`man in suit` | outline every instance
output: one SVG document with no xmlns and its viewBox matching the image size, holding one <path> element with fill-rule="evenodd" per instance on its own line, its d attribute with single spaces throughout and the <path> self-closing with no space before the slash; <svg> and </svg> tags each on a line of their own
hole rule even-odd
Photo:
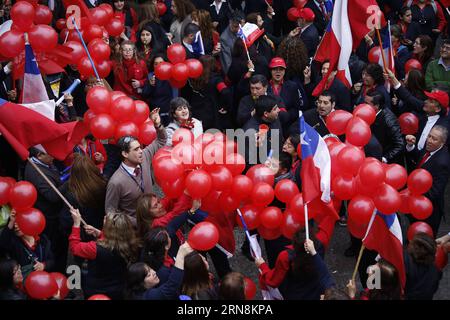
<svg viewBox="0 0 450 320">
<path fill-rule="evenodd" d="M 416 145 L 417 139 L 413 136 L 409 136 L 407 140 L 407 155 L 416 166 L 416 168 L 421 168 L 426 170 L 432 175 L 433 181 L 431 189 L 424 195 L 433 203 L 433 213 L 424 221 L 432 227 L 435 237 L 438 231 L 441 220 L 444 214 L 444 198 L 445 190 L 450 174 L 450 156 L 445 145 L 448 137 L 448 129 L 440 125 L 436 125 L 431 130 L 426 141 L 425 148 L 419 151 Z"/>
<path fill-rule="evenodd" d="M 314 56 L 320 41 L 319 33 L 316 27 L 313 23 L 315 16 L 312 10 L 308 8 L 302 8 L 299 13 L 299 17 L 297 21 L 297 24 L 300 29 L 300 38 L 304 43 L 308 51 L 308 57 L 312 57 Z"/>
<path fill-rule="evenodd" d="M 182 44 L 185 49 L 186 53 L 186 59 L 199 59 L 202 54 L 199 48 L 194 47 L 194 43 L 197 32 L 201 30 L 199 28 L 196 24 L 192 23 L 188 23 L 185 28 L 183 32 Z M 203 53 L 204 55 L 204 50 Z"/>
<path fill-rule="evenodd" d="M 230 18 L 228 27 L 222 33 L 220 37 L 221 53 L 221 58 L 222 68 L 225 74 L 227 74 L 232 61 L 232 57 L 231 55 L 232 49 L 237 38 L 238 38 L 237 34 L 242 23 L 242 26 L 245 22 L 244 18 L 241 12 L 235 11 Z"/>
<path fill-rule="evenodd" d="M 315 105 L 318 106 L 314 109 L 307 110 L 303 115 L 306 122 L 318 132 L 320 136 L 324 137 L 330 133 L 326 125 L 326 119 L 330 113 L 335 110 L 335 98 L 334 94 L 326 90 L 320 94 Z M 299 134 L 300 132 L 298 119 L 290 126 L 290 134 Z"/>
<path fill-rule="evenodd" d="M 321 37 L 324 33 L 331 16 L 331 11 L 327 9 L 326 5 L 325 4 L 326 0 L 309 0 L 305 6 L 305 8 L 307 8 L 311 9 L 314 14 L 314 24 L 316 27 L 318 31 Z"/>
<path fill-rule="evenodd" d="M 216 28 L 216 31 L 220 34 L 225 30 L 228 25 L 228 21 L 231 14 L 230 5 L 226 2 L 228 1 L 220 0 L 215 0 L 210 4 L 209 9 L 209 11 L 213 24 Z"/>
</svg>

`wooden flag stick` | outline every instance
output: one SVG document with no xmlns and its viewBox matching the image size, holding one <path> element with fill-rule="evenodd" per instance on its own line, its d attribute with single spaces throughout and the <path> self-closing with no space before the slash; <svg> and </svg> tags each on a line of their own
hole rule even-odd
<svg viewBox="0 0 450 320">
<path fill-rule="evenodd" d="M 48 178 L 34 162 L 29 158 L 27 158 L 28 161 L 33 167 L 44 179 L 57 194 L 63 201 L 71 210 L 74 209 L 73 207 L 68 201 L 61 193 L 57 188 Z M 84 225 L 88 225 L 87 224 L 82 217 L 81 220 L 81 221 Z"/>
<path fill-rule="evenodd" d="M 386 74 L 388 69 L 386 59 L 384 55 L 383 46 L 383 44 L 381 38 L 380 32 L 378 28 L 374 29 L 376 30 L 377 37 L 379 42 L 379 46 L 381 53 L 383 64 Z"/>
<path fill-rule="evenodd" d="M 363 252 L 365 248 L 364 244 L 362 244 L 360 250 L 356 265 L 355 266 L 353 273 L 352 278 L 353 283 L 355 283 L 356 274 L 358 270 L 359 266 L 362 256 Z"/>
</svg>

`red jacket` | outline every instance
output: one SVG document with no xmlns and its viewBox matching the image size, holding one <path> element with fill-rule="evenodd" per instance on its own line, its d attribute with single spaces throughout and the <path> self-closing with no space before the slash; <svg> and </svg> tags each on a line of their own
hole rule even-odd
<svg viewBox="0 0 450 320">
<path fill-rule="evenodd" d="M 141 99 L 141 95 L 131 86 L 131 79 L 139 80 L 142 89 L 143 85 L 144 87 L 145 80 L 148 74 L 148 71 L 144 60 L 140 60 L 136 63 L 137 62 L 133 59 L 129 60 L 123 60 L 121 65 L 116 61 L 113 62 L 114 78 L 114 90 L 123 92 L 128 95 Z"/>
</svg>

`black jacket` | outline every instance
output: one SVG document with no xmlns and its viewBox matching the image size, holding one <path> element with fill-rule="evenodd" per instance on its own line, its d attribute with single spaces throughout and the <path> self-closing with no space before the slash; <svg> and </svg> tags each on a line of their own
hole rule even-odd
<svg viewBox="0 0 450 320">
<path fill-rule="evenodd" d="M 313 24 L 312 24 L 304 30 L 300 35 L 301 40 L 303 41 L 307 49 L 308 53 L 308 57 L 313 57 L 320 42 L 319 33 L 315 25 Z"/>
<path fill-rule="evenodd" d="M 372 134 L 376 135 L 375 136 L 383 147 L 383 157 L 386 158 L 387 162 L 390 163 L 395 160 L 403 153 L 405 146 L 405 141 L 401 131 L 399 123 L 397 119 L 391 110 L 385 108 L 380 111 L 377 115 L 375 121 L 371 126 Z"/>
<path fill-rule="evenodd" d="M 306 111 L 303 115 L 306 122 L 307 123 L 314 129 L 318 132 L 320 136 L 324 137 L 326 135 L 330 133 L 328 129 L 324 120 L 319 115 L 316 109 L 311 109 Z M 300 134 L 299 121 L 298 119 L 290 126 L 289 131 L 290 134 Z"/>
<path fill-rule="evenodd" d="M 314 2 L 314 1 L 309 0 L 305 6 L 305 8 L 310 8 L 313 12 L 315 16 L 314 20 L 314 24 L 316 27 L 319 33 L 319 35 L 323 35 L 326 29 L 328 22 L 320 9 Z"/>
<path fill-rule="evenodd" d="M 288 124 L 294 121 L 298 118 L 298 114 L 299 110 L 304 110 L 303 99 L 301 99 L 300 89 L 295 81 L 285 80 L 282 85 L 279 96 L 283 102 L 285 108 L 289 115 L 288 118 Z M 269 83 L 268 89 L 268 93 L 273 94 L 273 90 L 271 85 Z"/>
<path fill-rule="evenodd" d="M 15 300 L 27 300 L 27 298 L 25 294 L 18 289 L 14 288 L 7 288 L 7 289 L 0 287 L 0 301 L 3 300 L 3 301 L 8 300 L 10 301 Z"/>
<path fill-rule="evenodd" d="M 215 6 L 211 4 L 208 9 L 212 20 L 212 22 L 218 22 L 218 26 L 216 27 L 216 31 L 220 34 L 226 29 L 229 23 L 229 18 L 231 14 L 231 11 L 229 6 L 227 2 L 223 3 L 220 9 L 218 14 L 217 14 Z"/>
<path fill-rule="evenodd" d="M 430 265 L 419 264 L 413 260 L 413 259 L 405 250 L 404 255 L 404 262 L 406 275 L 405 296 L 407 300 L 432 300 L 434 294 L 438 289 L 440 280 L 442 276 L 442 272 L 438 270 L 434 263 Z"/>
<path fill-rule="evenodd" d="M 240 100 L 237 112 L 237 118 L 236 116 L 238 127 L 242 127 L 243 126 L 251 119 L 252 115 L 253 114 L 251 114 L 255 107 L 255 101 L 252 97 L 251 95 L 246 95 Z M 280 108 L 284 107 L 284 103 L 281 97 L 272 95 L 277 101 L 278 105 Z"/>
</svg>

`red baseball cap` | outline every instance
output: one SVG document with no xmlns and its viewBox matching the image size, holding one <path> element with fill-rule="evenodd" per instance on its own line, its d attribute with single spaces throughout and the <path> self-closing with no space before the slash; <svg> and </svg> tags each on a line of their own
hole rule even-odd
<svg viewBox="0 0 450 320">
<path fill-rule="evenodd" d="M 279 67 L 285 68 L 286 70 L 286 64 L 284 59 L 280 57 L 274 57 L 271 61 L 269 65 L 270 70 L 271 69 Z"/>
<path fill-rule="evenodd" d="M 299 14 L 299 18 L 303 18 L 305 21 L 310 22 L 314 21 L 315 17 L 315 15 L 313 11 L 309 8 L 304 8 L 300 10 Z"/>
<path fill-rule="evenodd" d="M 449 97 L 447 93 L 443 91 L 439 90 L 435 90 L 437 91 L 429 92 L 425 91 L 425 95 L 431 99 L 438 101 L 441 106 L 446 109 L 450 108 L 449 107 Z"/>
</svg>

